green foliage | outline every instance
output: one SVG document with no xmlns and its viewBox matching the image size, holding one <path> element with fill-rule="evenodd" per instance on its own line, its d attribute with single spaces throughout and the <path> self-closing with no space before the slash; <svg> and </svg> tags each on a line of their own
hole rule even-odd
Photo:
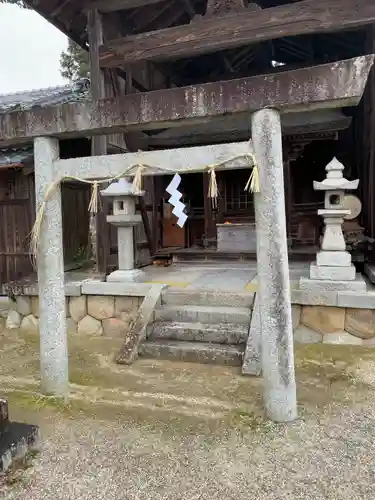
<svg viewBox="0 0 375 500">
<path fill-rule="evenodd" d="M 81 78 L 89 78 L 89 57 L 88 52 L 83 49 L 73 41 L 69 39 L 67 51 L 62 53 L 60 59 L 60 70 L 62 77 L 67 79 L 71 81 Z"/>
</svg>

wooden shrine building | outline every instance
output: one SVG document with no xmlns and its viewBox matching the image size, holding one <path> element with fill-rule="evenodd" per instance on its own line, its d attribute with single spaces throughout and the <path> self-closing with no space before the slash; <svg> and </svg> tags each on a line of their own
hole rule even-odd
<svg viewBox="0 0 375 500">
<path fill-rule="evenodd" d="M 266 96 L 275 74 L 280 75 L 280 85 L 289 83 L 292 76 L 303 86 L 309 79 L 309 67 L 330 64 L 375 52 L 375 3 L 371 0 L 259 0 L 255 2 L 244 0 L 29 0 L 25 2 L 90 53 L 91 71 L 91 96 L 94 101 L 110 98 L 126 99 L 130 127 L 118 128 L 118 146 L 131 151 L 160 149 L 243 141 L 251 137 L 249 114 L 245 105 L 241 109 L 241 102 L 250 102 L 253 90 Z M 313 180 L 323 180 L 325 165 L 335 156 L 344 164 L 346 178 L 360 178 L 360 193 L 356 193 L 363 205 L 354 233 L 369 240 L 375 237 L 375 71 L 371 72 L 360 106 L 316 106 L 313 111 L 307 107 L 282 116 L 287 225 L 290 253 L 300 257 L 305 253 L 315 253 L 321 230 L 317 211 L 322 201 L 313 189 Z M 250 173 L 241 169 L 216 173 L 220 195 L 217 207 L 213 208 L 207 196 L 208 174 L 199 173 L 183 176 L 181 188 L 190 215 L 185 229 L 179 228 L 167 202 L 168 194 L 164 191 L 171 177 L 159 176 L 146 179 L 147 198 L 141 207 L 144 225 L 137 236 L 140 251 L 146 252 L 138 263 L 146 263 L 149 252 L 153 255 L 170 252 L 182 258 L 217 254 L 218 234 L 223 255 L 256 254 L 249 239 L 247 253 L 241 246 L 241 230 L 250 235 L 254 220 L 253 198 L 243 190 Z M 108 226 L 103 212 L 96 217 L 96 250 L 100 270 L 107 271 L 113 249 Z M 164 120 L 160 110 L 157 125 L 146 126 L 154 110 L 153 103 L 168 116 L 173 112 L 185 120 L 180 126 Z M 92 155 L 110 153 L 105 135 L 92 138 Z M 239 234 L 239 247 L 230 248 L 225 239 L 226 225 Z M 189 108 L 196 114 L 202 108 L 202 120 L 189 123 Z M 328 92 L 317 80 L 316 94 Z M 196 91 L 205 83 L 205 95 Z"/>
</svg>

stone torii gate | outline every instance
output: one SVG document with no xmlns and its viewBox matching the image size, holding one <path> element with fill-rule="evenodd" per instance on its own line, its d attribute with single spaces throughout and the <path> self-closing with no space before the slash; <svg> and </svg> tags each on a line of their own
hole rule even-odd
<svg viewBox="0 0 375 500">
<path fill-rule="evenodd" d="M 281 118 L 282 113 L 357 105 L 361 98 L 375 57 L 364 56 L 346 61 L 271 75 L 124 96 L 116 99 L 65 105 L 9 114 L 0 116 L 0 144 L 11 145 L 34 141 L 36 191 L 37 209 L 45 202 L 45 192 L 50 185 L 70 176 L 88 179 L 97 179 L 119 175 L 132 165 L 143 164 L 180 171 L 203 171 L 208 165 L 219 163 L 249 152 L 249 143 L 238 143 L 163 151 L 155 151 L 63 160 L 59 159 L 59 139 L 71 137 L 101 135 L 123 130 L 161 129 L 210 120 L 220 116 L 237 113 L 248 113 L 251 124 L 253 145 L 260 176 L 260 193 L 255 194 L 255 211 L 257 230 L 257 264 L 258 268 L 262 365 L 264 384 L 264 400 L 268 416 L 275 421 L 290 421 L 296 418 L 296 390 L 294 370 L 292 324 L 285 212 Z M 65 397 L 68 392 L 68 356 L 65 311 L 61 195 L 59 186 L 45 204 L 38 251 L 38 276 L 40 307 L 40 339 L 42 391 Z M 226 164 L 225 168 L 249 168 L 248 161 L 238 161 Z M 160 175 L 163 171 L 156 168 L 147 171 L 147 175 Z M 135 175 L 136 167 L 126 174 Z"/>
</svg>

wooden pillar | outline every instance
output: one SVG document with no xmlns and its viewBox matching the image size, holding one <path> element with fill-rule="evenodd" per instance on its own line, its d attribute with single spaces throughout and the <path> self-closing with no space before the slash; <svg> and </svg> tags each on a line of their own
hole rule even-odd
<svg viewBox="0 0 375 500">
<path fill-rule="evenodd" d="M 203 181 L 203 194 L 204 204 L 205 232 L 206 238 L 210 239 L 215 236 L 216 228 L 216 215 L 214 219 L 214 217 L 211 200 L 208 196 L 209 180 L 209 173 L 202 173 Z"/>
<path fill-rule="evenodd" d="M 369 204 L 369 235 L 373 238 L 375 238 L 375 196 L 374 192 L 375 186 L 375 69 L 373 67 L 369 77 L 367 85 L 369 86 L 369 130 L 363 135 L 368 135 L 369 139 L 369 145 L 370 149 L 369 154 L 369 184 L 368 182 Z M 369 30 L 369 46 L 370 52 L 375 52 L 375 26 L 371 26 Z"/>
<path fill-rule="evenodd" d="M 293 182 L 291 173 L 290 162 L 290 154 L 289 147 L 288 143 L 285 144 L 286 141 L 283 141 L 283 151 L 284 173 L 284 179 L 285 201 L 287 232 L 288 250 L 290 250 L 292 246 L 292 221 L 293 199 Z"/>
<path fill-rule="evenodd" d="M 96 8 L 88 11 L 87 18 L 87 24 L 89 44 L 90 64 L 91 88 L 92 100 L 98 100 L 105 97 L 105 79 L 104 72 L 101 70 L 99 60 L 99 48 L 103 43 L 103 28 L 102 17 Z M 110 248 L 110 231 L 106 219 L 106 210 L 107 204 L 103 199 L 101 204 L 103 209 L 96 214 L 91 222 L 92 245 L 98 271 L 106 273 L 107 269 L 108 260 Z M 92 142 L 91 155 L 107 155 L 107 136 L 92 137 Z"/>
</svg>

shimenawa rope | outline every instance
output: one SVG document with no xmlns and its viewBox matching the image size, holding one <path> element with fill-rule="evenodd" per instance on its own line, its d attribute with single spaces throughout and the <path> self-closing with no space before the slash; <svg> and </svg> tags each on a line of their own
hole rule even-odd
<svg viewBox="0 0 375 500">
<path fill-rule="evenodd" d="M 168 173 L 175 173 L 173 169 L 162 167 L 149 166 L 144 164 L 137 164 L 131 166 L 118 175 L 104 179 L 91 181 L 77 177 L 69 176 L 62 178 L 48 186 L 42 203 L 37 211 L 35 222 L 31 232 L 30 253 L 33 262 L 36 258 L 44 215 L 47 203 L 56 190 L 63 181 L 75 181 L 90 184 L 92 189 L 88 210 L 94 214 L 98 212 L 100 199 L 99 194 L 99 186 L 125 177 L 136 168 L 136 170 L 133 181 L 133 193 L 136 195 L 142 193 L 142 177 L 147 174 L 148 169 L 156 170 L 155 169 Z M 235 156 L 229 159 L 206 167 L 210 177 L 208 191 L 208 197 L 211 199 L 213 208 L 217 208 L 217 200 L 219 195 L 216 177 L 216 169 L 221 167 L 236 160 L 246 158 L 249 160 L 249 167 L 253 168 L 245 187 L 245 191 L 253 192 L 260 192 L 258 167 L 253 152 Z M 188 173 L 196 170 L 193 168 L 188 168 L 178 173 Z"/>
</svg>

